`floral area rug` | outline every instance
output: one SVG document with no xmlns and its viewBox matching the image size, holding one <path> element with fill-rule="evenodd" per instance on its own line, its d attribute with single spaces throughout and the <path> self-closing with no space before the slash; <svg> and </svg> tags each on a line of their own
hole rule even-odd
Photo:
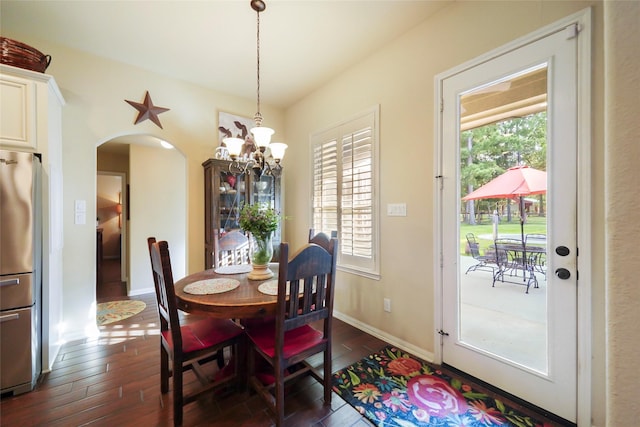
<svg viewBox="0 0 640 427">
<path fill-rule="evenodd" d="M 377 427 L 454 426 L 481 427 L 496 426 L 538 427 L 555 425 L 534 419 L 509 406 L 500 400 L 473 388 L 462 380 L 448 376 L 435 367 L 411 355 L 393 347 L 387 347 L 338 372 L 333 375 L 333 390 Z"/>
<path fill-rule="evenodd" d="M 116 322 L 133 316 L 141 312 L 146 308 L 146 304 L 142 301 L 134 300 L 120 300 L 118 301 L 114 301 L 96 304 L 96 321 L 98 326 L 100 326 Z"/>
</svg>

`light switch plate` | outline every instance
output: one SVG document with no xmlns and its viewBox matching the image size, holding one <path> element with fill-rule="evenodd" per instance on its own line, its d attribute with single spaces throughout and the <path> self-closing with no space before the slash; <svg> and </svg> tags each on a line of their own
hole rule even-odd
<svg viewBox="0 0 640 427">
<path fill-rule="evenodd" d="M 387 215 L 390 216 L 407 216 L 406 205 L 406 203 L 391 203 L 387 205 Z"/>
<path fill-rule="evenodd" d="M 75 218 L 74 223 L 77 225 L 85 225 L 86 223 L 86 213 L 84 212 L 76 212 L 75 214 Z"/>
<path fill-rule="evenodd" d="M 75 212 L 78 213 L 82 212 L 86 212 L 86 200 L 75 200 Z"/>
</svg>

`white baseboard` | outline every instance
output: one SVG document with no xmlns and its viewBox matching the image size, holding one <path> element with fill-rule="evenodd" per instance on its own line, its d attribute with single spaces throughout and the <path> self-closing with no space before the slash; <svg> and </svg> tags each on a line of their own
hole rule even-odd
<svg viewBox="0 0 640 427">
<path fill-rule="evenodd" d="M 362 322 L 347 315 L 334 310 L 334 317 L 345 322 L 356 328 L 361 330 L 405 351 L 428 362 L 433 363 L 434 357 L 433 353 L 417 347 L 397 337 L 396 337 Z"/>
<path fill-rule="evenodd" d="M 129 292 L 129 296 L 134 296 L 146 294 L 150 293 L 154 293 L 155 295 L 155 288 L 145 288 L 141 289 L 132 290 Z"/>
</svg>

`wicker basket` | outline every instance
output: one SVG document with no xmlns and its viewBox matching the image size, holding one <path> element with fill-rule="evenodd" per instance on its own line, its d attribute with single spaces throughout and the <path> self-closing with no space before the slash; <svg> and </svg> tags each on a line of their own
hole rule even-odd
<svg viewBox="0 0 640 427">
<path fill-rule="evenodd" d="M 20 42 L 4 37 L 0 37 L 0 63 L 43 73 L 49 65 L 51 61 L 51 56 L 42 54 L 41 52 L 30 46 Z"/>
</svg>

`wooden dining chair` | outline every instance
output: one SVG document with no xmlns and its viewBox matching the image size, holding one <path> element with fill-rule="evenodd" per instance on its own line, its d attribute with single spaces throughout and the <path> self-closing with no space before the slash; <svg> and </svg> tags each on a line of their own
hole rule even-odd
<svg viewBox="0 0 640 427">
<path fill-rule="evenodd" d="M 308 242 L 317 244 L 328 250 L 330 246 L 331 238 L 337 238 L 337 231 L 332 229 L 330 238 L 326 233 L 320 232 L 316 233 L 314 228 L 309 228 L 309 235 Z"/>
<path fill-rule="evenodd" d="M 289 247 L 287 243 L 280 243 L 281 257 L 279 263 L 277 306 L 276 316 L 273 322 L 268 322 L 246 329 L 250 348 L 249 355 L 249 383 L 267 403 L 275 415 L 277 427 L 282 426 L 284 421 L 285 382 L 304 374 L 310 374 L 323 385 L 325 406 L 331 404 L 332 382 L 331 355 L 331 335 L 336 265 L 338 249 L 338 242 L 335 238 L 330 240 L 329 251 L 314 243 L 307 244 L 302 248 L 289 260 Z M 273 383 L 264 383 L 256 373 L 254 359 L 258 355 L 273 369 Z M 323 371 L 322 375 L 304 359 L 319 353 L 324 353 Z M 310 324 L 319 321 L 323 324 L 321 329 L 316 329 Z M 290 295 L 300 297 L 290 297 L 286 290 L 290 286 Z"/>
<path fill-rule="evenodd" d="M 214 264 L 212 268 L 216 268 L 227 265 L 246 264 L 250 264 L 250 239 L 240 230 L 232 230 L 223 234 L 218 229 L 213 229 L 214 239 L 213 238 L 214 245 L 213 256 Z"/>
<path fill-rule="evenodd" d="M 241 383 L 242 377 L 240 370 L 243 365 L 244 329 L 231 320 L 206 317 L 183 323 L 180 322 L 177 306 L 169 251 L 167 241 L 156 242 L 155 237 L 149 237 L 148 241 L 159 312 L 160 324 L 161 393 L 169 392 L 169 377 L 172 376 L 174 425 L 182 425 L 183 415 L 183 406 L 194 401 L 203 394 L 229 385 L 233 382 Z M 223 349 L 228 347 L 236 347 L 233 353 L 236 357 L 234 369 L 235 375 L 223 376 L 213 381 L 204 372 L 201 365 L 214 360 L 218 360 L 218 356 Z M 189 393 L 183 393 L 183 373 L 191 369 L 203 387 Z"/>
</svg>

